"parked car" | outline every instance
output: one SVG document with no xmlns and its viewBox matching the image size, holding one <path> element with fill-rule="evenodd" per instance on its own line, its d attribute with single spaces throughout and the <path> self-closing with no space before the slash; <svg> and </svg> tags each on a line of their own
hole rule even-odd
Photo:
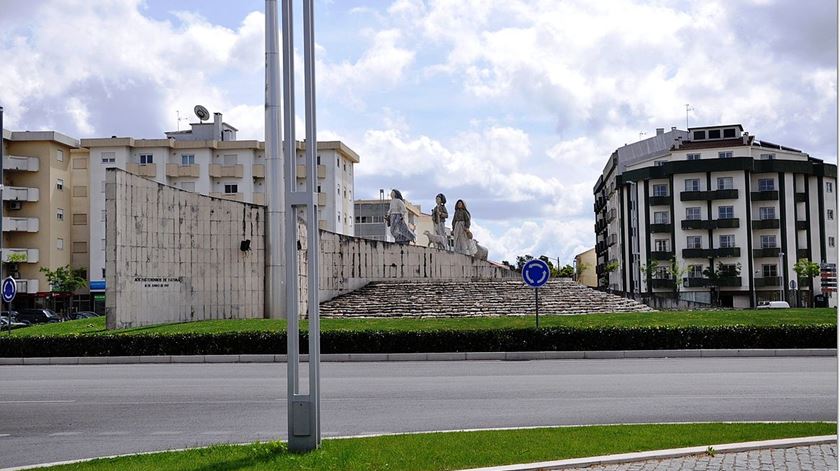
<svg viewBox="0 0 840 471">
<path fill-rule="evenodd" d="M 70 318 L 74 320 L 79 319 L 83 319 L 95 317 L 99 317 L 100 315 L 95 312 L 91 311 L 80 311 L 76 312 L 70 313 Z"/>
<path fill-rule="evenodd" d="M 33 324 L 40 323 L 49 323 L 60 322 L 61 318 L 53 311 L 49 309 L 24 309 L 15 317 L 19 321 L 27 321 Z"/>
<path fill-rule="evenodd" d="M 761 301 L 757 307 L 757 309 L 785 309 L 790 308 L 789 302 L 784 301 Z"/>
<path fill-rule="evenodd" d="M 9 318 L 10 316 L 12 320 L 15 321 L 18 314 L 18 311 L 0 311 L 0 317 L 4 317 Z"/>
<path fill-rule="evenodd" d="M 10 322 L 7 317 L 0 317 L 0 332 L 4 331 L 9 330 L 9 326 Z M 11 321 L 11 328 L 12 330 L 20 328 L 27 327 L 31 324 L 22 322 Z"/>
</svg>

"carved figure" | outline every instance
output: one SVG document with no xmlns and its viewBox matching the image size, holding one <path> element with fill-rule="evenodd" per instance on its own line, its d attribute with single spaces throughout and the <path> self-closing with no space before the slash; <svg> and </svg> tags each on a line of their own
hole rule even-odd
<svg viewBox="0 0 840 471">
<path fill-rule="evenodd" d="M 392 189 L 391 194 L 391 199 L 389 209 L 386 218 L 388 219 L 391 233 L 394 238 L 395 242 L 401 245 L 406 245 L 415 240 L 416 236 L 407 225 L 407 211 L 404 200 L 400 192 L 396 189 Z"/>
<path fill-rule="evenodd" d="M 477 258 L 477 259 L 486 261 L 488 256 L 489 252 L 487 248 L 480 245 L 477 240 L 473 239 L 472 241 L 473 249 L 473 257 Z"/>
<path fill-rule="evenodd" d="M 429 241 L 428 244 L 429 248 L 433 246 L 439 249 L 444 250 L 446 249 L 447 242 L 447 238 L 444 236 L 433 234 L 428 231 L 424 231 L 424 233 L 427 237 Z"/>
<path fill-rule="evenodd" d="M 472 250 L 470 242 L 472 235 L 469 230 L 471 222 L 471 216 L 465 205 L 464 201 L 459 199 L 455 205 L 455 212 L 452 221 L 452 228 L 454 240 L 454 248 L 457 253 L 468 255 L 472 255 Z"/>
<path fill-rule="evenodd" d="M 442 237 L 445 241 L 447 238 L 447 233 L 445 223 L 449 215 L 445 206 L 446 202 L 446 198 L 444 194 L 440 193 L 435 197 L 436 205 L 431 212 L 434 231 L 436 235 Z M 444 241 L 444 249 L 447 244 Z"/>
</svg>

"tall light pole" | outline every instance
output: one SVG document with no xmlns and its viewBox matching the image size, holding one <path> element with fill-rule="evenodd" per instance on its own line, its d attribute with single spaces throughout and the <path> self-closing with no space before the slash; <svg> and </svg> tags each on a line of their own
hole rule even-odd
<svg viewBox="0 0 840 471">
<path fill-rule="evenodd" d="M 265 157 L 267 161 L 269 174 L 267 220 L 268 225 L 267 238 L 267 268 L 266 301 L 265 309 L 269 317 L 280 318 L 285 311 L 285 254 L 283 248 L 285 240 L 284 220 L 285 206 L 283 159 L 280 148 L 281 136 L 280 79 L 277 0 L 266 0 L 265 7 L 266 34 L 265 39 Z"/>
<path fill-rule="evenodd" d="M 785 253 L 780 251 L 779 254 L 779 265 L 780 269 L 777 274 L 779 275 L 780 281 L 780 301 L 785 301 L 784 291 L 786 287 L 784 281 L 784 272 L 785 268 L 783 264 L 783 258 Z"/>
</svg>

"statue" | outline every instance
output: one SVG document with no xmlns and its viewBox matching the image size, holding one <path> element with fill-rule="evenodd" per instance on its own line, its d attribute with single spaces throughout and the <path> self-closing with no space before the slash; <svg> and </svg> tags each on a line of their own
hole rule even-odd
<svg viewBox="0 0 840 471">
<path fill-rule="evenodd" d="M 400 192 L 393 188 L 390 195 L 391 199 L 389 209 L 386 215 L 386 219 L 390 227 L 390 231 L 396 243 L 402 245 L 406 245 L 415 240 L 415 235 L 408 226 L 407 221 L 407 211 L 404 200 Z"/>
<path fill-rule="evenodd" d="M 466 255 L 473 255 L 471 244 L 472 235 L 469 230 L 471 221 L 471 216 L 465 205 L 464 201 L 459 199 L 455 205 L 455 212 L 452 221 L 452 228 L 454 240 L 454 248 L 456 252 Z"/>
<path fill-rule="evenodd" d="M 448 217 L 448 213 L 445 206 L 446 202 L 446 197 L 441 192 L 435 197 L 436 205 L 431 212 L 435 236 L 434 241 L 437 246 L 442 249 L 446 248 L 448 244 L 448 237 L 445 222 Z M 430 243 L 433 239 L 429 235 Z"/>
<path fill-rule="evenodd" d="M 473 257 L 479 260 L 486 261 L 489 253 L 487 248 L 479 244 L 476 239 L 471 239 L 471 249 L 473 253 Z"/>
<path fill-rule="evenodd" d="M 428 247 L 434 247 L 442 250 L 446 250 L 447 246 L 447 239 L 446 237 L 431 233 L 430 231 L 426 230 L 424 233 L 428 239 Z"/>
</svg>

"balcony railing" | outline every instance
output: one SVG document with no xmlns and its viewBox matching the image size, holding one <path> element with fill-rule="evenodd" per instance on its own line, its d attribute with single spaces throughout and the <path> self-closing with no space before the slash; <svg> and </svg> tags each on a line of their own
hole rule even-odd
<svg viewBox="0 0 840 471">
<path fill-rule="evenodd" d="M 34 294 L 39 292 L 39 280 L 35 279 L 16 279 L 15 281 L 18 293 Z"/>
<path fill-rule="evenodd" d="M 738 287 L 742 286 L 741 276 L 720 276 L 716 283 L 718 287 Z"/>
<path fill-rule="evenodd" d="M 2 251 L 2 258 L 4 263 L 39 263 L 39 249 L 13 248 L 4 248 Z"/>
<path fill-rule="evenodd" d="M 682 229 L 686 230 L 697 229 L 709 229 L 714 227 L 712 221 L 699 219 L 685 219 L 681 221 L 681 225 Z"/>
<path fill-rule="evenodd" d="M 754 282 L 756 288 L 767 287 L 780 287 L 782 282 L 781 277 L 777 276 L 764 276 L 766 277 L 755 278 Z"/>
<path fill-rule="evenodd" d="M 740 247 L 726 247 L 724 248 L 718 248 L 714 249 L 714 257 L 724 258 L 729 257 L 740 257 Z"/>
<path fill-rule="evenodd" d="M 653 278 L 651 281 L 651 288 L 656 289 L 674 289 L 675 285 L 675 281 L 673 279 L 657 278 Z"/>
<path fill-rule="evenodd" d="M 674 251 L 651 251 L 651 260 L 665 261 L 670 260 L 674 257 Z"/>
<path fill-rule="evenodd" d="M 306 178 L 306 166 L 302 164 L 298 164 L 296 167 L 296 178 L 302 179 Z M 318 179 L 322 179 L 326 178 L 326 165 L 317 165 L 316 169 L 317 177 Z"/>
<path fill-rule="evenodd" d="M 649 231 L 652 233 L 673 233 L 673 224 L 669 223 L 654 223 L 649 225 Z"/>
<path fill-rule="evenodd" d="M 243 193 L 231 193 L 215 192 L 211 192 L 210 195 L 212 197 L 227 199 L 237 201 L 243 201 Z"/>
<path fill-rule="evenodd" d="M 805 248 L 806 249 L 798 249 L 797 252 L 797 260 L 800 259 L 810 259 L 810 253 L 809 249 Z"/>
<path fill-rule="evenodd" d="M 255 178 L 265 178 L 265 165 L 263 164 L 253 164 L 252 169 L 252 177 Z"/>
<path fill-rule="evenodd" d="M 211 164 L 209 167 L 209 175 L 213 178 L 242 178 L 243 174 L 243 165 L 241 164 L 226 165 L 216 164 Z"/>
<path fill-rule="evenodd" d="M 10 187 L 3 188 L 2 195 L 4 201 L 20 201 L 35 202 L 39 201 L 39 188 L 19 187 Z"/>
<path fill-rule="evenodd" d="M 169 163 L 166 166 L 166 173 L 167 177 L 198 177 L 200 173 L 200 168 L 197 164 L 187 165 L 181 165 Z"/>
<path fill-rule="evenodd" d="M 796 230 L 807 230 L 809 225 L 808 221 L 796 221 L 795 224 Z"/>
<path fill-rule="evenodd" d="M 807 198 L 807 194 L 803 192 L 798 192 L 794 194 L 794 199 L 796 203 L 802 203 L 806 202 Z"/>
<path fill-rule="evenodd" d="M 752 220 L 752 229 L 778 229 L 780 226 L 780 219 L 762 219 L 760 220 Z"/>
<path fill-rule="evenodd" d="M 707 278 L 697 277 L 688 277 L 684 279 L 684 287 L 691 288 L 707 287 L 709 285 L 709 281 Z"/>
<path fill-rule="evenodd" d="M 713 258 L 740 257 L 740 248 L 736 247 L 729 247 L 725 248 L 705 249 L 690 248 L 684 249 L 683 248 L 682 253 L 683 258 Z"/>
<path fill-rule="evenodd" d="M 3 169 L 10 171 L 24 171 L 37 172 L 39 169 L 39 159 L 36 157 L 8 155 L 3 158 Z"/>
<path fill-rule="evenodd" d="M 725 189 L 723 190 L 699 191 L 684 191 L 680 193 L 680 201 L 704 201 L 722 199 L 738 199 L 738 189 Z"/>
<path fill-rule="evenodd" d="M 157 174 L 157 168 L 155 163 L 147 164 L 142 164 L 130 163 L 127 168 L 128 172 L 139 176 L 150 177 L 155 177 Z"/>
<path fill-rule="evenodd" d="M 769 257 L 773 257 L 778 258 L 780 253 L 780 248 L 777 247 L 773 248 L 758 248 L 753 250 L 753 256 L 756 258 Z"/>
<path fill-rule="evenodd" d="M 740 224 L 738 218 L 721 218 L 713 220 L 714 228 L 738 228 Z"/>
<path fill-rule="evenodd" d="M 769 190 L 767 191 L 755 191 L 751 192 L 751 201 L 773 201 L 779 199 L 779 192 L 775 190 Z"/>
<path fill-rule="evenodd" d="M 649 206 L 661 206 L 670 205 L 671 201 L 671 196 L 650 196 L 649 199 Z"/>
<path fill-rule="evenodd" d="M 39 218 L 27 218 L 5 217 L 3 219 L 3 232 L 39 232 Z"/>
</svg>

